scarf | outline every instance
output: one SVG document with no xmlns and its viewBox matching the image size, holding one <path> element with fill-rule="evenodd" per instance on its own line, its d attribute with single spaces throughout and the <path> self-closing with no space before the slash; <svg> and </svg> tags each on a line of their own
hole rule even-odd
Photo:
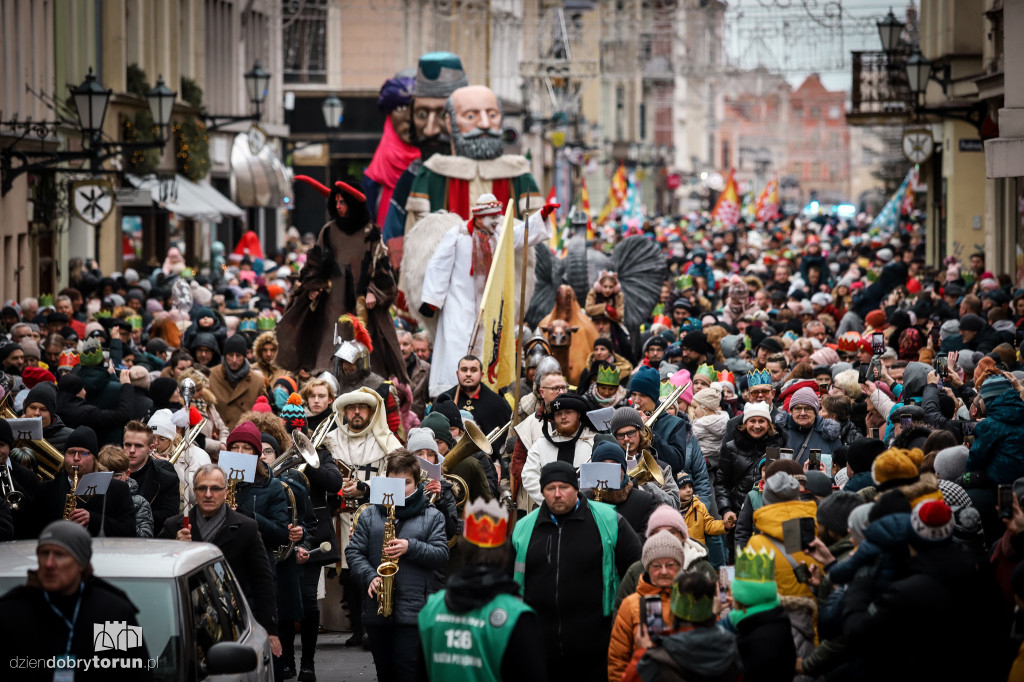
<svg viewBox="0 0 1024 682">
<path fill-rule="evenodd" d="M 242 366 L 236 371 L 231 370 L 225 358 L 223 362 L 223 367 L 227 378 L 232 387 L 237 386 L 239 382 L 249 374 L 251 370 L 250 365 L 248 360 L 243 360 Z"/>
<path fill-rule="evenodd" d="M 483 230 L 474 229 L 473 221 L 471 220 L 467 226 L 473 241 L 472 260 L 470 273 L 472 277 L 481 272 L 485 277 L 489 274 L 493 257 L 493 250 L 491 244 L 491 235 Z"/>
<path fill-rule="evenodd" d="M 399 178 L 412 162 L 421 156 L 420 149 L 403 141 L 394 130 L 390 117 L 386 117 L 382 138 L 370 163 L 364 174 L 380 186 L 380 190 L 375 222 L 378 226 L 384 224 L 395 186 Z"/>
<path fill-rule="evenodd" d="M 555 441 L 549 433 L 548 426 L 550 422 L 544 419 L 542 426 L 542 431 L 544 438 L 554 445 L 558 452 L 557 461 L 567 462 L 571 465 L 574 465 L 576 444 L 583 431 L 582 425 L 571 439 L 560 441 Z"/>
<path fill-rule="evenodd" d="M 422 513 L 427 506 L 424 491 L 425 484 L 420 483 L 414 493 L 406 498 L 406 502 L 405 506 L 395 508 L 396 520 L 406 520 Z M 386 517 L 386 510 L 382 505 L 378 505 L 382 514 Z"/>
<path fill-rule="evenodd" d="M 206 518 L 200 511 L 196 516 L 196 522 L 199 528 L 200 533 L 205 542 L 212 542 L 222 528 L 226 520 L 227 506 L 225 503 L 216 511 L 212 517 Z"/>
</svg>

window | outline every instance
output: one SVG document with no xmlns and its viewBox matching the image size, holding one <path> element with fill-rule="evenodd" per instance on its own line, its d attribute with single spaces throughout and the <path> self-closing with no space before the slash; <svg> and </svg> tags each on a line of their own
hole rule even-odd
<svg viewBox="0 0 1024 682">
<path fill-rule="evenodd" d="M 813 120 L 817 120 L 821 118 L 821 111 L 819 107 L 812 107 L 810 111 L 810 118 Z"/>
<path fill-rule="evenodd" d="M 283 3 L 282 16 L 284 63 L 284 83 L 327 83 L 326 56 L 327 18 L 327 0 L 307 0 L 302 3 Z"/>
<path fill-rule="evenodd" d="M 222 561 L 192 574 L 188 579 L 193 629 L 195 634 L 198 657 L 200 661 L 205 661 L 205 654 L 212 645 L 224 641 L 237 641 L 246 630 L 246 608 L 239 589 L 232 575 Z"/>
</svg>

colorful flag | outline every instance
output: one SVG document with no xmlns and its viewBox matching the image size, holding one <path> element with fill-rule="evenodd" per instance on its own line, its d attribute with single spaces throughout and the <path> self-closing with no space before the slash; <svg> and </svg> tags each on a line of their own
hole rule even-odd
<svg viewBox="0 0 1024 682">
<path fill-rule="evenodd" d="M 627 190 L 627 177 L 624 164 L 620 163 L 620 165 L 612 177 L 610 185 L 608 198 L 602 212 L 598 218 L 597 223 L 600 224 L 604 223 L 615 209 L 619 207 L 625 202 Z"/>
<path fill-rule="evenodd" d="M 586 237 L 588 241 L 594 238 L 593 219 L 590 206 L 589 197 L 585 176 L 581 176 L 581 191 L 580 202 L 582 210 L 587 214 L 587 232 Z"/>
<path fill-rule="evenodd" d="M 482 297 L 481 332 L 483 336 L 483 356 L 485 367 L 483 382 L 494 391 L 514 383 L 516 370 L 515 325 L 515 258 L 513 236 L 514 203 L 510 201 L 508 205 Z"/>
<path fill-rule="evenodd" d="M 723 191 L 720 195 L 712 211 L 712 220 L 719 220 L 724 226 L 734 226 L 740 218 L 740 204 L 739 197 L 734 170 L 730 170 L 728 181 Z"/>
<path fill-rule="evenodd" d="M 913 196 L 918 184 L 918 169 L 915 165 L 908 172 L 900 186 L 881 210 L 870 227 L 890 230 L 894 230 L 898 227 L 900 216 L 909 215 L 913 210 Z"/>
<path fill-rule="evenodd" d="M 549 215 L 548 219 L 550 223 L 551 233 L 549 240 L 549 246 L 554 251 L 558 251 L 560 237 L 557 220 L 557 211 L 552 211 Z M 557 202 L 557 195 L 555 186 L 553 185 L 550 190 L 546 201 L 547 204 Z"/>
<path fill-rule="evenodd" d="M 775 220 L 780 217 L 780 212 L 779 189 L 776 175 L 774 175 L 764 188 L 757 201 L 755 218 L 759 221 L 766 221 Z"/>
</svg>

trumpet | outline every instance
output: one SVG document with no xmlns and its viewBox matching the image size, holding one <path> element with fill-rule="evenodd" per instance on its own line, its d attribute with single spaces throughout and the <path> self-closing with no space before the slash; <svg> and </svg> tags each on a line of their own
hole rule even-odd
<svg viewBox="0 0 1024 682">
<path fill-rule="evenodd" d="M 201 421 L 187 430 L 181 440 L 174 448 L 171 455 L 168 459 L 171 464 L 175 464 L 181 455 L 191 447 L 198 435 L 206 425 L 208 419 L 204 418 Z M 182 397 L 185 410 L 190 410 L 193 398 L 196 391 L 196 387 L 194 381 L 189 378 L 184 378 L 179 387 L 179 392 Z"/>
<path fill-rule="evenodd" d="M 79 478 L 79 466 L 72 466 L 73 476 L 73 480 L 70 491 L 66 496 L 63 514 L 63 519 L 70 520 L 71 516 L 77 507 L 77 497 L 75 493 L 78 486 Z"/>
<path fill-rule="evenodd" d="M 15 489 L 9 468 L 5 465 L 0 465 L 0 493 L 6 501 L 12 510 L 16 511 L 20 509 L 20 505 L 24 498 L 24 494 Z"/>
</svg>

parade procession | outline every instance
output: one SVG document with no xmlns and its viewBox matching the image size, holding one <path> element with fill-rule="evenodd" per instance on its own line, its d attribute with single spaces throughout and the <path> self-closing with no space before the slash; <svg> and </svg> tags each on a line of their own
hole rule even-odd
<svg viewBox="0 0 1024 682">
<path fill-rule="evenodd" d="M 0 680 L 505 682 L 837 682 L 931 680 L 1024 682 L 1024 83 L 1024 0 L 765 0 L 615 0 L 495 2 L 456 0 L 0 0 Z"/>
</svg>

